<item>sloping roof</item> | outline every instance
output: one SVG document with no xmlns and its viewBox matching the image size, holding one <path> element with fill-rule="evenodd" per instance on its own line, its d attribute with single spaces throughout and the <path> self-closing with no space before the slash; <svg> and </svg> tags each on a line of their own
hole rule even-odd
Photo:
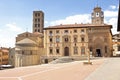
<svg viewBox="0 0 120 80">
<path fill-rule="evenodd" d="M 35 44 L 37 43 L 32 40 L 28 38 L 26 38 L 20 41 L 16 42 L 16 44 Z"/>
<path fill-rule="evenodd" d="M 26 34 L 33 34 L 30 32 L 24 32 L 17 35 L 20 36 Z"/>
<path fill-rule="evenodd" d="M 48 29 L 58 29 L 71 28 L 82 28 L 95 27 L 107 27 L 107 26 L 112 28 L 112 25 L 103 24 L 99 25 L 91 24 L 64 24 L 66 25 L 59 24 L 61 25 L 51 26 L 44 28 L 45 30 Z"/>
</svg>

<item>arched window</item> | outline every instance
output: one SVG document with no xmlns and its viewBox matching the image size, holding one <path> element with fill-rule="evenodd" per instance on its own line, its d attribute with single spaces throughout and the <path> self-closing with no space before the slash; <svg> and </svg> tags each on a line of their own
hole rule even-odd
<svg viewBox="0 0 120 80">
<path fill-rule="evenodd" d="M 85 55 L 85 47 L 81 47 L 81 55 Z"/>
<path fill-rule="evenodd" d="M 78 47 L 75 46 L 74 49 L 74 54 L 78 54 Z"/>
<path fill-rule="evenodd" d="M 65 38 L 65 42 L 68 42 L 68 38 Z"/>
</svg>

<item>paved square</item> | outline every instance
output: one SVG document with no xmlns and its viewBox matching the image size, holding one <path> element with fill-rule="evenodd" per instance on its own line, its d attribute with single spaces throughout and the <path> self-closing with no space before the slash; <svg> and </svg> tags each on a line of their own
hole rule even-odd
<svg viewBox="0 0 120 80">
<path fill-rule="evenodd" d="M 33 66 L 28 67 L 14 68 L 16 69 L 2 70 L 0 72 L 0 80 L 83 80 L 91 73 L 103 63 L 106 59 L 102 58 L 103 59 L 92 60 L 93 64 L 94 65 L 85 65 L 84 66 L 83 61 L 77 61 L 69 63 L 55 64 L 48 64 Z"/>
</svg>

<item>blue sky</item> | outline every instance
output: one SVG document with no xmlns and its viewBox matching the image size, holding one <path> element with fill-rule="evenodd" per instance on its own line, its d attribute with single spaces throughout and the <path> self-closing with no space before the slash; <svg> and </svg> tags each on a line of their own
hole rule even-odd
<svg viewBox="0 0 120 80">
<path fill-rule="evenodd" d="M 31 32 L 32 32 L 32 15 L 34 10 L 41 10 L 44 12 L 45 16 L 45 27 L 49 26 L 50 25 L 66 24 L 75 23 L 90 23 L 91 21 L 91 17 L 90 19 L 91 11 L 92 13 L 94 7 L 98 5 L 99 6 L 101 7 L 105 14 L 105 23 L 113 25 L 113 29 L 112 30 L 114 35 L 116 32 L 116 28 L 118 7 L 118 0 L 63 0 L 65 1 L 61 0 L 0 0 L 0 34 L 0 46 L 10 47 L 14 47 L 15 45 L 15 37 L 19 34 L 26 31 L 27 29 L 25 28 L 28 28 L 28 31 Z"/>
</svg>

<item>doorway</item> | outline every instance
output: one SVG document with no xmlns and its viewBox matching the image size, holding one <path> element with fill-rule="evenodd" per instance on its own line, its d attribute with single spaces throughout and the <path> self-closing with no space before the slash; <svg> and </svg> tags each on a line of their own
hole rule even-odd
<svg viewBox="0 0 120 80">
<path fill-rule="evenodd" d="M 64 49 L 64 56 L 69 56 L 69 49 L 70 48 L 66 47 Z"/>
<path fill-rule="evenodd" d="M 102 57 L 101 52 L 101 50 L 100 49 L 96 49 L 96 57 Z"/>
<path fill-rule="evenodd" d="M 48 59 L 45 59 L 45 64 L 49 63 L 48 62 Z"/>
</svg>

